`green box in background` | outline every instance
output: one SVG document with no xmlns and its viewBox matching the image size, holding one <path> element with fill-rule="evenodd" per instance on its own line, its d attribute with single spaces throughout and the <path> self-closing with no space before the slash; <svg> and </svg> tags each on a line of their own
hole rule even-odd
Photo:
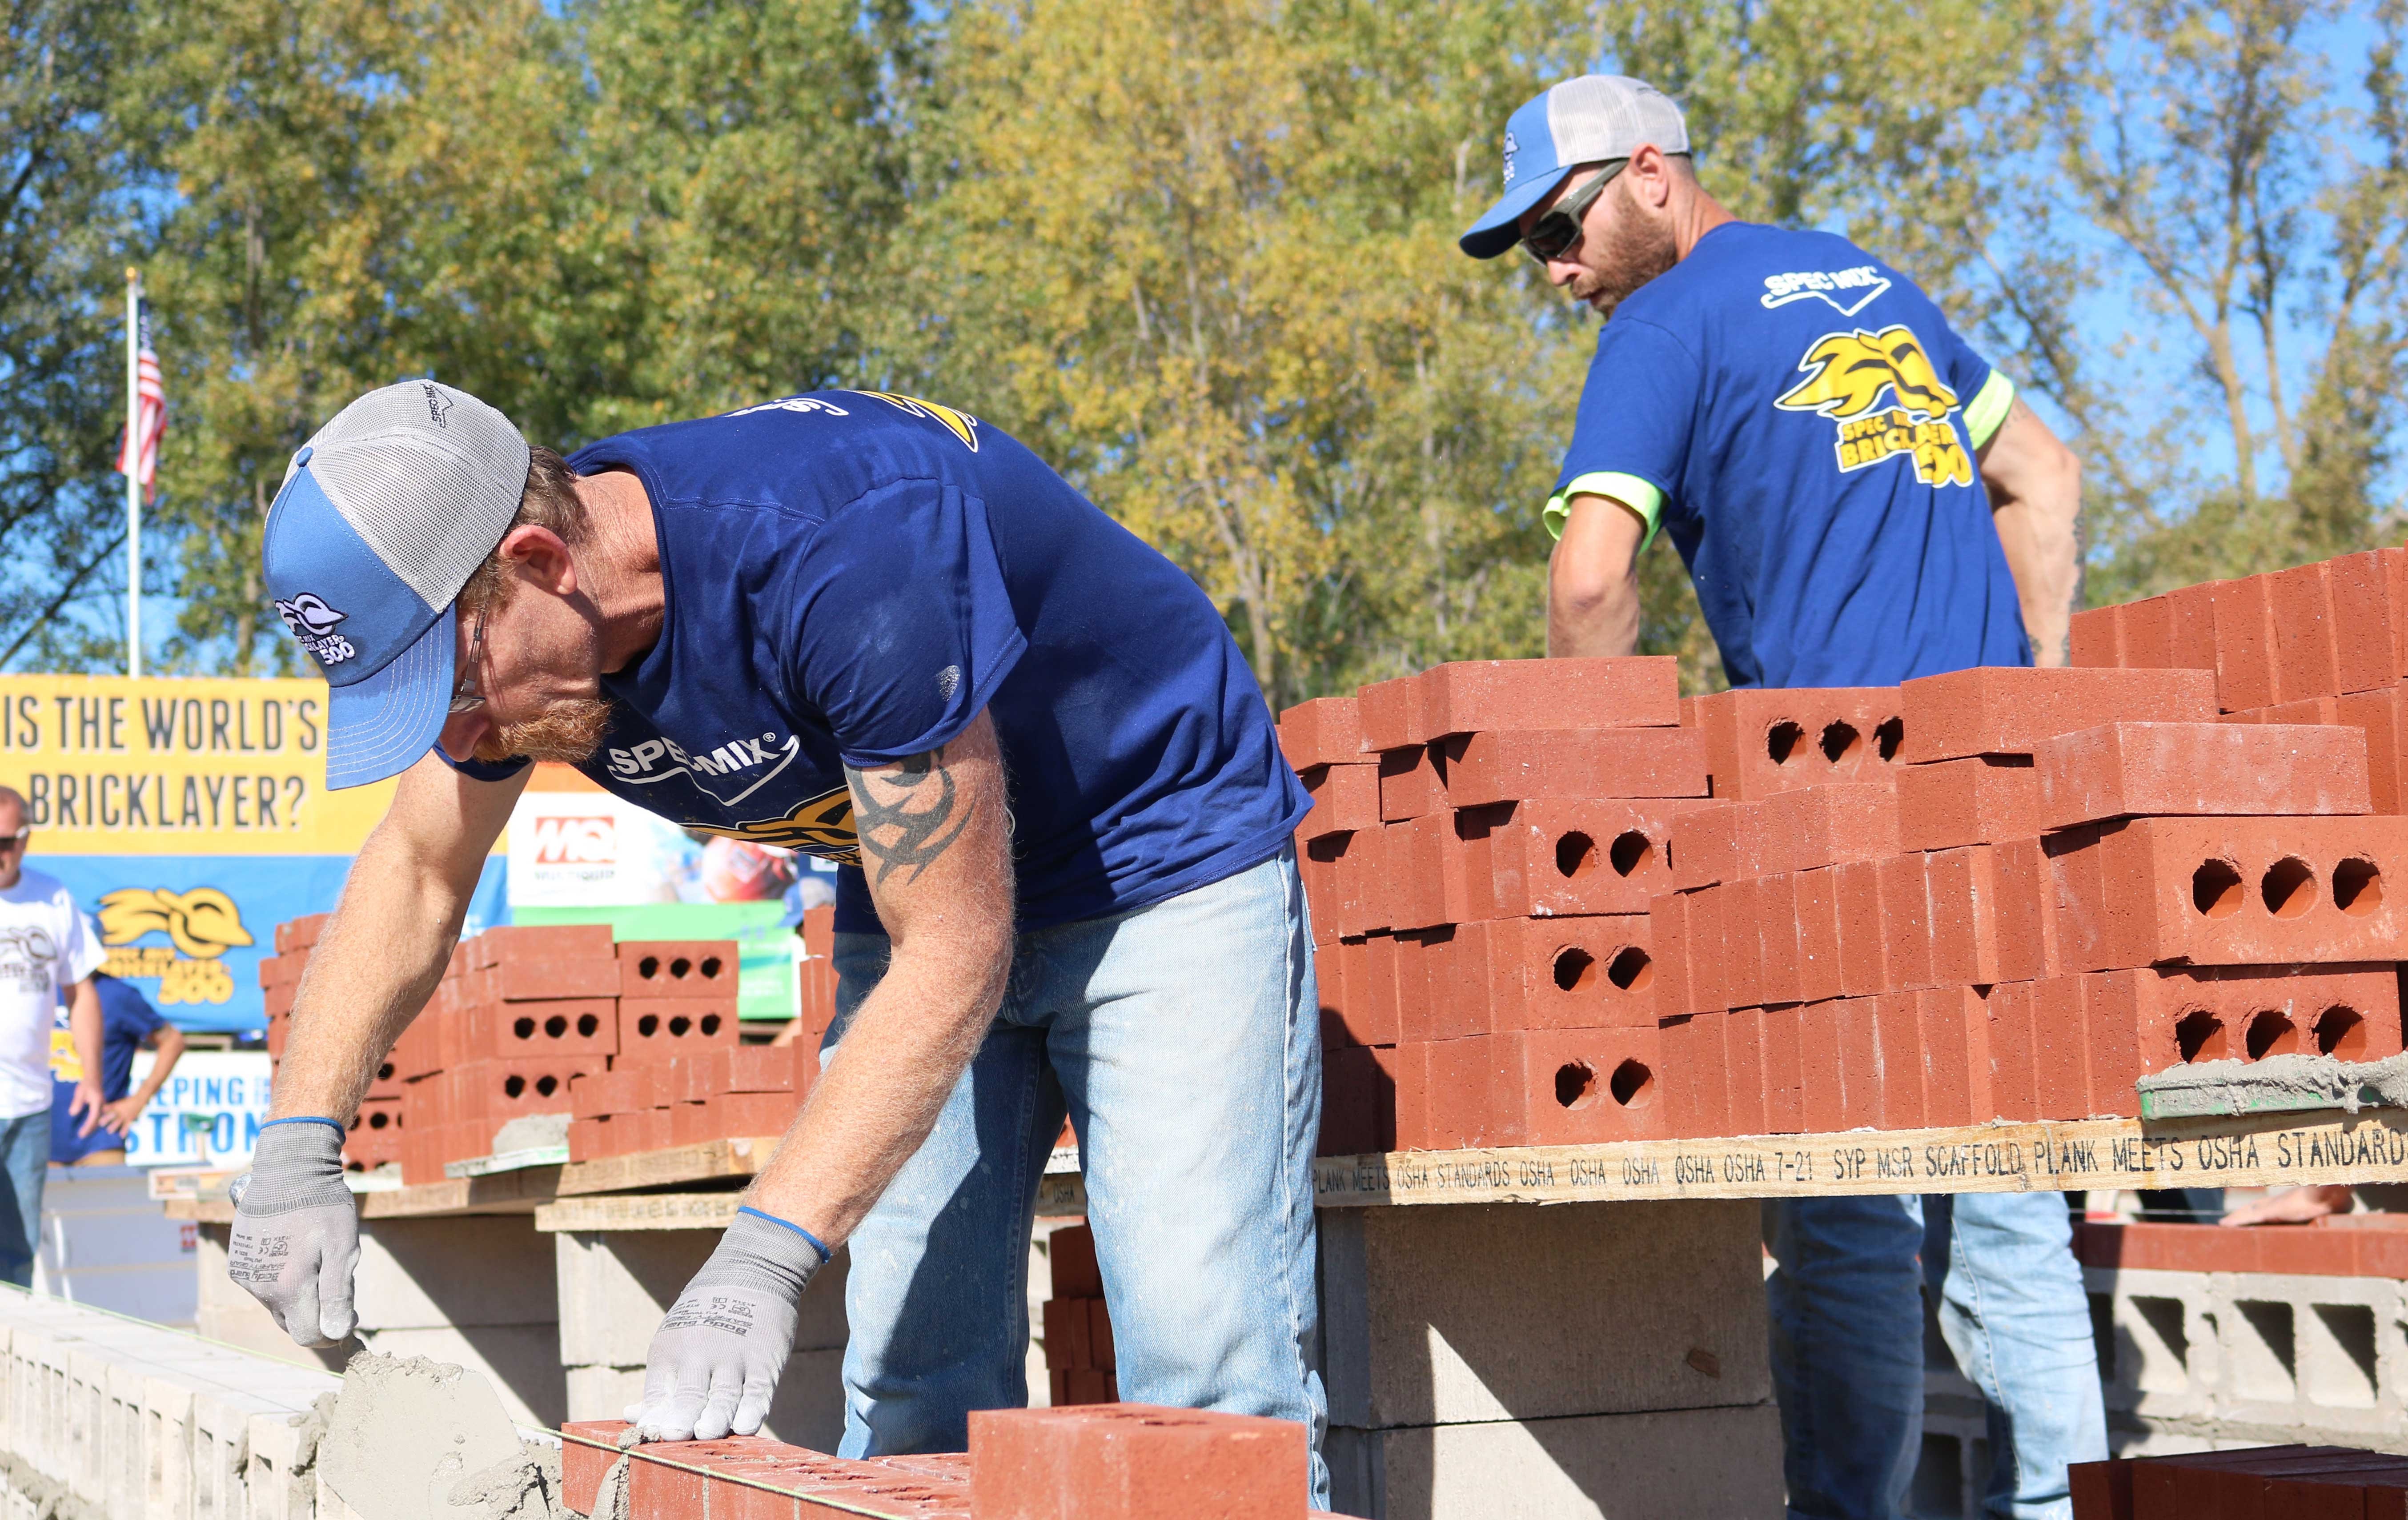
<svg viewBox="0 0 2408 1520">
<path fill-rule="evenodd" d="M 518 907 L 511 910 L 511 922 L 523 925 L 608 924 L 615 939 L 736 939 L 739 945 L 739 1019 L 790 1021 L 800 1011 L 796 956 L 801 943 L 794 930 L 783 924 L 784 903 L 775 900 L 728 903 L 658 903 L 619 907 L 557 908 Z"/>
</svg>

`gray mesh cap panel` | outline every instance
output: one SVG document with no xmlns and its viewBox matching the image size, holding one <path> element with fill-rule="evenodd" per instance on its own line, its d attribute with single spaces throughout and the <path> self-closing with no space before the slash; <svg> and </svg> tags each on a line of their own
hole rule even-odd
<svg viewBox="0 0 2408 1520">
<path fill-rule="evenodd" d="M 1558 148 L 1558 162 L 1566 165 L 1627 157 L 1640 146 L 1651 143 L 1667 154 L 1690 151 L 1684 114 L 1670 98 L 1644 81 L 1620 76 L 1586 75 L 1558 84 L 1547 93 L 1548 122 Z"/>
<path fill-rule="evenodd" d="M 432 609 L 447 606 L 500 539 L 520 506 L 532 452 L 514 425 L 501 412 L 465 393 L 431 380 L 411 380 L 372 391 L 345 408 L 309 440 L 311 468 L 344 521 Z"/>
</svg>

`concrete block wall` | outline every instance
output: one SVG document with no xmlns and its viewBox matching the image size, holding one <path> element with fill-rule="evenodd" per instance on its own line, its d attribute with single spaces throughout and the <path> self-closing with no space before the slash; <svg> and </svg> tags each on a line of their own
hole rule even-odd
<svg viewBox="0 0 2408 1520">
<path fill-rule="evenodd" d="M 264 1358 L 174 1330 L 0 1288 L 0 1473 L 11 1513 L 54 1514 L 71 1520 L 308 1520 L 349 1513 L 322 1490 L 312 1466 L 319 1424 L 312 1408 L 340 1386 L 334 1374 Z"/>
<path fill-rule="evenodd" d="M 1737 1201 L 1325 1211 L 1321 1217 L 1325 1373 L 1332 1424 L 1324 1450 L 1332 1470 L 1334 1509 L 1348 1514 L 1403 1520 L 1459 1514 L 1749 1516 L 1780 1511 L 1780 1441 L 1767 1358 L 1757 1205 Z"/>
</svg>

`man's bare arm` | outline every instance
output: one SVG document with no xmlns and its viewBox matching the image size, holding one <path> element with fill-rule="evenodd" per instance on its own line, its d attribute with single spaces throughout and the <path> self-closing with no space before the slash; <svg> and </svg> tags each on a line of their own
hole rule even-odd
<svg viewBox="0 0 2408 1520">
<path fill-rule="evenodd" d="M 484 861 L 525 784 L 527 772 L 497 783 L 465 777 L 431 753 L 404 773 L 391 807 L 355 860 L 337 907 L 310 956 L 294 1003 L 293 1030 L 274 1088 L 271 1117 L 316 1116 L 349 1123 L 380 1060 L 431 996 L 455 944 Z"/>
<path fill-rule="evenodd" d="M 1641 618 L 1637 562 L 1648 527 L 1642 516 L 1613 497 L 1584 493 L 1570 497 L 1564 531 L 1549 561 L 1548 652 L 1551 657 L 1615 657 L 1636 653 Z"/>
<path fill-rule="evenodd" d="M 2077 521 L 2081 503 L 2081 463 L 2019 396 L 2001 425 L 1976 454 L 2000 542 L 2017 588 L 2023 621 L 2039 667 L 2063 666 L 2067 661 L 2072 605 L 2078 584 Z"/>
<path fill-rule="evenodd" d="M 924 1140 L 991 1024 L 1003 994 L 1013 947 L 1013 884 L 1002 763 L 990 719 L 983 711 L 958 738 L 931 753 L 865 771 L 849 771 L 864 869 L 893 951 L 888 972 L 854 1015 L 827 1069 L 751 1195 L 752 1207 L 805 1226 L 832 1250 L 845 1240 Z"/>
</svg>

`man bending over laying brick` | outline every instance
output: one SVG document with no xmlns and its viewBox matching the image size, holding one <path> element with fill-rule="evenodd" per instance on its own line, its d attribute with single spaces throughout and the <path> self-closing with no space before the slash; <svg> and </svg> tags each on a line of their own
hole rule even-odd
<svg viewBox="0 0 2408 1520">
<path fill-rule="evenodd" d="M 1524 249 L 1567 294 L 1607 315 L 1546 524 L 1556 537 L 1548 595 L 1550 654 L 1602 657 L 1634 652 L 1640 622 L 1637 557 L 1660 529 L 1684 557 L 1733 687 L 1876 687 L 1973 666 L 2062 664 L 2074 592 L 2079 471 L 2073 457 L 1907 277 L 1837 236 L 1739 222 L 1696 179 L 1684 117 L 1668 97 L 1636 79 L 1592 75 L 1559 84 L 1514 112 L 1504 136 L 1505 194 L 1460 240 L 1475 258 Z M 1889 1520 L 1902 1513 L 1919 1451 L 1924 1383 L 1922 1283 L 1929 1278 L 1948 1344 L 1989 1401 L 1992 1461 L 1985 1513 L 2044 1520 L 2068 1515 L 2067 1464 L 2105 1456 L 2102 1404 L 2087 1308 L 2060 1195 L 1970 1193 L 1925 1211 L 1915 1197 L 1781 1199 L 1766 1203 L 1772 1370 L 1783 1420 L 1789 1513 L 1799 1520 Z"/>
<path fill-rule="evenodd" d="M 298 451 L 265 525 L 265 567 L 279 611 L 330 681 L 328 785 L 402 778 L 306 971 L 273 1104 L 232 1232 L 232 1270 L 305 1345 L 349 1336 L 357 1228 L 337 1154 L 375 1065 L 437 985 L 478 874 L 536 759 L 559 760 L 678 825 L 838 858 L 838 1011 L 818 1083 L 737 1219 L 652 1339 L 643 1400 L 628 1413 L 648 1440 L 757 1430 L 794 1340 L 798 1296 L 833 1250 L 849 1240 L 846 1456 L 963 1449 L 968 1411 L 1025 1404 L 1025 1265 L 1037 1185 L 1066 1111 L 1078 1133 L 1124 1393 L 1140 1399 L 1322 1425 L 1311 1168 L 1321 1093 L 1314 966 L 1290 836 L 1307 807 L 1256 685 L 1215 609 L 1194 583 L 1008 437 L 959 411 L 882 393 L 824 392 L 608 438 L 566 460 L 528 446 L 502 414 L 454 389 L 417 380 L 362 396 Z"/>
</svg>

